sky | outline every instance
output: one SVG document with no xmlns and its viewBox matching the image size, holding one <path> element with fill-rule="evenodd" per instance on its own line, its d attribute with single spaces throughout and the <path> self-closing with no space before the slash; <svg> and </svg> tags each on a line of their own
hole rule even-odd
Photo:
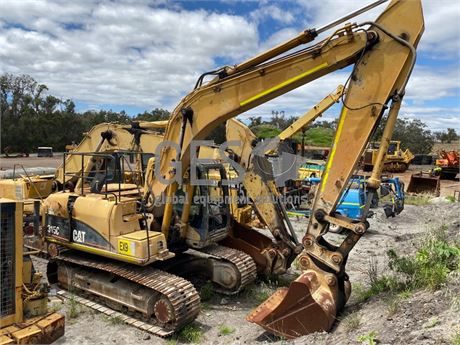
<svg viewBox="0 0 460 345">
<path fill-rule="evenodd" d="M 0 73 L 29 74 L 39 82 L 48 86 L 50 94 L 75 101 L 78 111 L 105 109 L 117 111 L 124 110 L 131 115 L 157 108 L 164 108 L 172 111 L 182 98 L 192 90 L 199 75 L 225 65 L 233 65 L 288 39 L 308 28 L 318 28 L 373 1 L 366 0 L 337 0 L 243 1 L 227 0 L 218 1 L 120 0 L 105 1 L 97 0 L 65 1 L 51 0 L 0 0 Z M 456 0 L 422 0 L 425 19 L 425 32 L 419 45 L 417 63 L 407 87 L 400 117 L 422 119 L 434 132 L 450 127 L 460 131 L 460 3 Z M 283 111 L 286 116 L 300 116 L 346 80 L 350 70 L 346 69 L 331 74 L 240 115 L 239 119 L 246 120 L 252 116 L 270 117 L 273 111 Z M 384 8 L 385 4 L 353 20 L 359 22 L 375 19 Z M 322 119 L 329 120 L 337 117 L 340 109 L 336 106 L 325 113 Z"/>
</svg>

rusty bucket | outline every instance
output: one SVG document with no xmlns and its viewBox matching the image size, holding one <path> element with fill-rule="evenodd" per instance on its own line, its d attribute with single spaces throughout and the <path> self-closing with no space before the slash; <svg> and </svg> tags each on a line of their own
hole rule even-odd
<svg viewBox="0 0 460 345">
<path fill-rule="evenodd" d="M 268 331 L 277 335 L 290 339 L 318 331 L 329 331 L 335 321 L 338 307 L 338 294 L 337 279 L 335 275 L 327 273 L 321 274 L 314 270 L 305 270 L 295 281 L 290 284 L 289 288 L 283 288 L 279 289 L 268 299 L 259 306 L 247 316 L 247 320 L 259 325 Z"/>
</svg>

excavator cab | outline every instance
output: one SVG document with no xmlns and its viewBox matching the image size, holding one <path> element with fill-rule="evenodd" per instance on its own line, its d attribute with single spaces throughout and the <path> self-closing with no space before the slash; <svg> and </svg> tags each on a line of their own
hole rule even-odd
<svg viewBox="0 0 460 345">
<path fill-rule="evenodd" d="M 227 179 L 226 172 L 222 164 L 218 163 L 201 163 L 196 166 L 198 183 L 194 186 L 190 186 L 193 190 L 190 211 L 189 223 L 187 227 L 186 236 L 186 241 L 189 246 L 196 249 L 203 248 L 224 239 L 228 234 L 230 223 L 229 193 L 228 187 L 221 182 Z M 182 213 L 182 205 L 179 201 L 184 198 L 178 198 L 179 204 L 176 205 L 176 209 Z M 176 194 L 177 196 L 186 194 L 183 189 L 179 189 Z"/>
</svg>

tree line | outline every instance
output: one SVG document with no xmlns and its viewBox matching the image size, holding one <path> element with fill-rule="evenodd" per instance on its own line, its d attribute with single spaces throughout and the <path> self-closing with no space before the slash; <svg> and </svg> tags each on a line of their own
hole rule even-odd
<svg viewBox="0 0 460 345">
<path fill-rule="evenodd" d="M 64 151 L 66 144 L 77 143 L 81 141 L 83 133 L 89 131 L 93 126 L 103 122 L 117 122 L 123 124 L 128 124 L 134 121 L 155 121 L 168 119 L 170 114 L 167 110 L 159 108 L 132 116 L 123 111 L 117 112 L 104 110 L 77 112 L 73 101 L 69 99 L 63 100 L 48 94 L 47 86 L 39 83 L 30 76 L 24 75 L 2 74 L 0 78 L 0 117 L 1 136 L 0 141 L 2 151 L 17 152 L 33 152 L 40 146 L 51 146 L 56 151 Z M 445 131 L 432 133 L 421 120 L 398 118 L 392 139 L 401 141 L 403 148 L 408 148 L 415 153 L 429 153 L 435 141 L 448 142 L 459 140 L 455 129 L 449 128 Z M 271 117 L 267 119 L 260 117 L 249 117 L 249 126 L 259 138 L 267 138 L 276 136 L 298 118 L 294 116 L 288 116 L 282 111 L 272 111 Z M 302 143 L 302 136 L 306 145 L 323 146 L 331 146 L 338 120 L 330 121 L 316 121 L 303 131 L 292 138 L 294 142 Z M 219 143 L 224 141 L 224 128 L 221 124 L 212 136 L 208 137 Z M 383 132 L 384 120 L 376 130 L 372 140 L 379 140 Z"/>
<path fill-rule="evenodd" d="M 444 131 L 432 132 L 424 122 L 419 119 L 398 118 L 395 125 L 392 140 L 401 141 L 401 146 L 404 150 L 408 148 L 412 152 L 416 154 L 429 154 L 435 142 L 449 143 L 459 140 L 459 136 L 453 128 L 448 128 Z M 321 146 L 331 146 L 338 123 L 338 119 L 330 121 L 316 121 L 305 129 L 303 133 L 299 133 L 292 138 L 295 142 L 302 143 L 302 136 L 306 145 Z M 265 120 L 261 117 L 249 117 L 249 127 L 259 138 L 267 138 L 276 136 L 283 130 L 292 124 L 298 118 L 293 116 L 287 116 L 282 112 L 273 111 L 271 118 Z M 381 139 L 386 122 L 385 117 L 372 135 L 371 141 L 378 141 Z"/>
<path fill-rule="evenodd" d="M 2 74 L 0 78 L 0 120 L 1 134 L 0 141 L 2 151 L 30 153 L 35 151 L 40 146 L 51 146 L 56 151 L 64 151 L 67 144 L 76 143 L 82 141 L 82 134 L 88 131 L 95 125 L 105 122 L 117 122 L 123 124 L 129 124 L 133 121 L 154 121 L 168 119 L 170 114 L 167 110 L 157 108 L 149 112 L 140 113 L 133 117 L 129 116 L 125 111 L 118 112 L 103 110 L 90 110 L 83 112 L 77 112 L 73 101 L 69 99 L 63 100 L 47 93 L 48 89 L 46 85 L 39 83 L 28 75 L 22 75 Z"/>
</svg>

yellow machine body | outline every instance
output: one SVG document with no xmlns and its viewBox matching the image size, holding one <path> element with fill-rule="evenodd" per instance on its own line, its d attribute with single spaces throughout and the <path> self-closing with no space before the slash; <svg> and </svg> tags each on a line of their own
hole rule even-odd
<svg viewBox="0 0 460 345">
<path fill-rule="evenodd" d="M 30 257 L 24 256 L 23 247 L 23 233 L 22 226 L 23 218 L 22 211 L 23 207 L 21 202 L 0 198 L 0 206 L 1 226 L 0 231 L 1 253 L 0 257 L 2 281 L 0 287 L 0 344 L 35 344 L 39 343 L 46 344 L 53 342 L 64 334 L 64 316 L 57 313 L 47 313 L 47 295 L 39 289 L 42 276 L 33 270 L 33 265 Z"/>
<path fill-rule="evenodd" d="M 384 165 L 384 171 L 393 172 L 402 172 L 406 171 L 415 156 L 413 154 L 409 149 L 403 150 L 401 148 L 401 141 L 391 141 L 388 148 L 387 152 L 385 156 Z M 366 149 L 363 156 L 363 169 L 366 171 L 371 171 L 373 167 L 376 163 L 378 159 L 379 143 L 370 143 L 370 148 Z"/>
<path fill-rule="evenodd" d="M 45 201 L 42 208 L 47 241 L 70 248 L 119 260 L 139 265 L 145 265 L 158 260 L 170 259 L 174 254 L 168 251 L 164 234 L 156 231 L 149 231 L 141 229 L 139 221 L 143 216 L 136 211 L 136 198 L 123 198 L 117 201 L 114 196 L 89 193 L 84 195 L 74 193 L 61 192 L 50 195 Z M 69 216 L 69 207 L 70 203 L 72 208 L 72 217 Z"/>
</svg>

